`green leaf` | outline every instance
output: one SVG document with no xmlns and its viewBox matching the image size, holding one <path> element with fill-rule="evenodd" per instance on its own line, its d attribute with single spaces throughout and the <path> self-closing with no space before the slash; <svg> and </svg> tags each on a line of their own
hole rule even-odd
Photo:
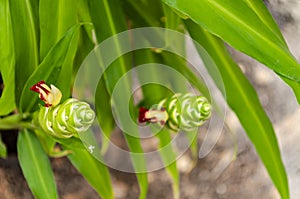
<svg viewBox="0 0 300 199">
<path fill-rule="evenodd" d="M 33 132 L 35 132 L 36 136 L 41 144 L 45 152 L 49 155 L 50 155 L 56 143 L 54 139 L 50 138 L 45 132 L 40 129 L 37 129 Z"/>
<path fill-rule="evenodd" d="M 286 199 L 289 198 L 289 191 L 286 173 L 284 167 L 281 157 L 277 141 L 272 124 L 263 109 L 260 103 L 257 95 L 254 89 L 242 72 L 232 59 L 226 49 L 223 42 L 219 39 L 203 29 L 199 26 L 191 21 L 187 21 L 187 27 L 192 38 L 198 42 L 204 47 L 208 54 L 205 55 L 203 49 L 198 45 L 197 47 L 208 70 L 214 79 L 211 69 L 212 68 L 211 64 L 214 62 L 219 70 L 222 77 L 226 92 L 222 94 L 227 97 L 227 102 L 233 111 L 236 113 L 248 136 L 255 147 L 270 176 L 282 197 Z M 209 59 L 212 58 L 213 62 Z"/>
<path fill-rule="evenodd" d="M 76 6 L 76 1 L 72 0 L 54 1 L 48 0 L 39 0 L 39 10 L 40 32 L 40 60 L 41 62 L 49 52 L 54 45 L 59 41 L 66 31 L 77 23 Z"/>
<path fill-rule="evenodd" d="M 170 7 L 165 4 L 163 4 L 164 15 L 165 23 L 165 28 L 177 31 L 183 32 L 183 28 L 181 20 L 181 18 L 175 13 L 173 11 Z M 178 48 L 176 49 L 181 49 L 183 53 L 185 50 L 185 43 L 183 39 L 181 40 L 177 40 L 177 38 L 173 36 L 172 32 L 167 31 L 165 34 L 165 38 L 166 46 L 171 46 L 169 45 L 175 46 Z"/>
<path fill-rule="evenodd" d="M 44 151 L 41 145 L 36 137 L 33 132 L 26 129 L 23 129 L 20 133 L 18 137 L 17 147 L 18 149 L 18 157 L 23 173 L 30 188 L 34 196 L 39 199 L 53 199 L 58 198 L 55 182 L 53 174 L 51 167 L 50 162 L 47 155 Z"/>
<path fill-rule="evenodd" d="M 7 149 L 5 145 L 2 141 L 1 134 L 0 135 L 0 158 L 6 158 L 7 156 Z"/>
<path fill-rule="evenodd" d="M 157 65 L 152 65 L 153 63 L 157 63 L 161 62 L 160 56 L 149 49 L 142 49 L 134 52 L 134 61 L 137 66 L 145 64 L 147 68 L 143 68 L 142 72 L 137 73 L 139 78 L 142 85 L 143 97 L 144 97 L 143 106 L 148 108 L 157 103 L 161 100 L 167 96 L 172 94 L 172 92 L 176 92 L 183 91 L 182 85 L 178 86 L 177 84 L 172 84 L 172 78 L 169 78 L 168 74 L 162 72 Z M 159 147 L 159 152 L 165 166 L 166 170 L 170 176 L 173 182 L 172 185 L 174 198 L 179 198 L 180 193 L 179 184 L 179 172 L 176 165 L 176 155 L 171 144 L 170 145 L 171 140 L 170 131 L 164 129 L 156 135 L 160 142 Z M 147 81 L 155 83 L 153 84 L 146 84 L 143 82 L 149 82 Z M 165 85 L 163 86 L 158 85 L 159 83 Z M 164 87 L 169 84 L 168 88 Z M 152 129 L 154 133 L 156 129 Z M 182 81 L 179 82 L 182 84 Z M 162 150 L 160 149 L 165 148 Z"/>
<path fill-rule="evenodd" d="M 110 102 L 111 96 L 106 86 L 104 78 L 101 78 L 97 87 L 95 99 L 95 107 L 96 111 L 97 119 L 101 127 L 101 129 L 104 135 L 102 135 L 109 139 L 104 139 L 103 138 L 102 149 L 102 153 L 105 153 L 109 145 L 110 139 L 109 141 L 110 136 L 112 132 L 115 127 L 115 121 L 112 113 L 111 106 Z M 103 104 L 108 104 L 108 106 L 103 106 Z"/>
<path fill-rule="evenodd" d="M 14 79 L 15 73 L 15 61 L 14 46 L 12 34 L 13 34 L 12 29 L 11 17 L 10 12 L 10 6 L 8 1 L 0 1 L 0 22 L 1 26 L 0 31 L 0 45 L 2 49 L 0 52 L 0 74 L 2 77 L 4 85 L 4 89 L 2 94 L 0 98 L 0 116 L 6 115 L 10 113 L 15 107 L 15 77 Z"/>
<path fill-rule="evenodd" d="M 139 49 L 141 50 L 136 50 L 134 53 L 134 61 L 136 66 L 142 66 L 146 68 L 137 74 L 139 79 L 142 84 L 142 88 L 144 101 L 142 105 L 148 108 L 157 103 L 165 97 L 172 94 L 170 90 L 166 89 L 166 86 L 171 86 L 171 83 L 168 81 L 166 81 L 165 74 L 162 74 L 162 70 L 159 70 L 157 64 L 161 62 L 162 60 L 158 54 L 154 52 L 149 49 Z M 146 84 L 143 82 L 153 82 L 153 84 Z M 163 85 L 158 85 L 159 82 L 161 84 L 166 83 Z M 148 64 L 149 65 L 144 65 L 144 64 Z"/>
<path fill-rule="evenodd" d="M 169 66 L 176 70 L 181 74 L 196 88 L 197 88 L 200 93 L 208 99 L 210 99 L 210 96 L 209 91 L 207 87 L 201 78 L 197 75 L 195 71 L 191 70 L 192 69 L 188 66 L 186 61 L 185 58 L 179 56 L 170 52 L 164 51 L 163 50 L 162 55 L 166 63 L 168 63 L 168 67 Z"/>
<path fill-rule="evenodd" d="M 153 1 L 138 2 L 134 0 L 127 0 L 129 4 L 126 4 L 125 11 L 130 16 L 133 23 L 135 27 L 157 26 L 157 21 L 161 18 L 160 16 L 164 14 L 162 11 L 158 12 L 155 16 L 150 10 L 149 12 L 149 7 L 157 10 L 161 9 L 158 2 L 154 4 Z M 201 79 L 188 67 L 185 58 L 180 57 L 177 55 L 167 51 L 163 51 L 156 54 L 162 59 L 156 61 L 169 63 L 167 65 L 178 71 L 181 74 L 188 79 L 191 84 L 197 88 L 201 93 L 209 99 L 209 94 L 208 89 Z M 180 21 L 177 17 L 168 6 L 165 6 L 164 9 L 165 14 L 166 28 L 182 31 Z M 184 42 L 181 41 L 175 36 L 170 43 L 170 39 L 165 39 L 172 36 L 169 31 L 167 34 L 156 34 L 157 40 L 163 40 L 172 49 L 176 48 L 176 52 L 184 51 Z M 143 56 L 135 55 L 136 58 L 142 60 L 142 62 L 137 64 L 138 66 L 142 63 L 152 63 L 149 61 L 145 61 L 149 59 L 149 55 L 144 54 Z M 138 18 L 134 17 L 138 13 L 144 13 Z M 149 6 L 153 4 L 157 6 Z M 154 77 L 156 75 L 148 75 Z M 172 84 L 176 83 L 174 80 Z"/>
<path fill-rule="evenodd" d="M 293 90 L 298 102 L 299 105 L 300 103 L 300 85 L 299 83 L 289 79 L 280 75 L 279 75 L 284 82 L 290 86 Z"/>
<path fill-rule="evenodd" d="M 37 43 L 36 22 L 34 12 L 32 5 L 30 1 L 16 0 L 9 0 L 10 5 L 12 26 L 13 33 L 12 36 L 14 40 L 15 62 L 15 96 L 16 104 L 18 107 L 21 96 L 21 93 L 24 87 L 25 83 L 29 77 L 33 72 L 38 65 L 38 54 Z M 26 49 L 26 51 L 23 50 Z"/>
<path fill-rule="evenodd" d="M 98 42 L 101 42 L 108 38 L 117 34 L 123 31 L 127 30 L 127 25 L 122 9 L 121 5 L 121 1 L 117 0 L 105 0 L 101 1 L 95 0 L 89 0 L 88 3 L 91 17 L 94 25 L 97 38 Z M 108 93 L 111 97 L 114 87 L 120 78 L 129 70 L 131 66 L 131 62 L 130 57 L 122 56 L 122 46 L 117 39 L 113 39 L 113 43 L 111 47 L 115 52 L 119 53 L 120 57 L 113 62 L 106 70 L 104 74 L 105 85 L 106 85 Z M 145 157 L 143 155 L 135 156 L 134 153 L 142 154 L 143 150 L 139 138 L 133 137 L 125 132 L 124 135 L 130 150 L 132 152 L 131 158 L 133 162 L 133 165 L 136 171 L 145 171 L 146 169 Z M 138 173 L 137 177 L 140 189 L 140 194 L 139 199 L 146 198 L 148 186 L 147 175 L 146 173 Z M 130 99 L 130 91 L 131 85 L 129 80 L 122 83 L 123 88 L 119 96 L 125 99 Z M 134 128 L 128 133 L 136 135 L 138 134 L 138 129 Z M 105 123 L 106 120 L 100 121 L 101 118 L 105 119 L 105 116 L 101 117 L 97 117 L 100 124 Z M 109 137 L 112 129 L 109 131 L 103 133 Z M 116 110 L 116 114 L 119 115 L 122 110 Z M 97 101 L 95 105 L 101 108 L 102 104 L 98 104 Z M 115 99 L 112 99 L 112 103 L 116 105 Z M 102 109 L 96 114 L 98 115 L 102 113 Z M 104 104 L 110 105 L 110 101 L 108 101 Z M 128 107 L 133 107 L 131 101 Z M 127 125 L 120 121 L 121 125 Z M 125 108 L 125 106 L 119 107 L 117 108 Z M 125 41 L 122 41 L 123 46 Z M 101 56 L 99 60 L 101 62 Z M 128 45 L 130 45 L 128 40 Z"/>
<path fill-rule="evenodd" d="M 72 153 L 68 156 L 69 159 L 72 163 L 87 180 L 94 188 L 102 198 L 109 199 L 114 199 L 111 183 L 109 172 L 107 167 L 103 163 L 96 159 L 85 149 L 83 145 L 79 148 L 69 148 L 69 146 L 65 145 L 62 147 L 65 149 L 71 149 Z"/>
<path fill-rule="evenodd" d="M 252 0 L 246 0 L 246 2 L 258 16 L 263 23 L 272 31 L 273 31 L 282 42 L 282 45 L 286 46 L 287 50 L 288 49 L 287 45 L 281 33 L 279 28 L 269 12 L 266 7 L 262 1 L 258 0 L 250 1 Z M 295 81 L 289 79 L 279 74 L 278 74 L 293 90 L 296 97 L 298 101 L 299 104 L 300 102 L 300 84 Z"/>
<path fill-rule="evenodd" d="M 168 172 L 172 179 L 173 183 L 172 185 L 174 198 L 177 199 L 180 197 L 180 179 L 179 172 L 177 168 L 176 160 L 177 158 L 173 148 L 173 145 L 171 144 L 172 140 L 170 131 L 164 128 L 156 135 L 159 139 L 160 143 L 159 144 L 159 152 L 166 168 L 165 168 L 167 172 Z"/>
<path fill-rule="evenodd" d="M 29 90 L 31 86 L 40 81 L 43 80 L 47 82 L 47 84 L 54 84 L 58 87 L 60 87 L 59 82 L 57 83 L 59 75 L 62 71 L 64 71 L 63 67 L 72 67 L 64 64 L 66 59 L 68 60 L 70 55 L 68 53 L 69 51 L 74 52 L 71 48 L 73 45 L 72 41 L 74 37 L 78 31 L 80 25 L 76 25 L 71 28 L 59 42 L 54 46 L 46 57 L 43 61 L 30 77 L 26 83 L 22 92 L 20 103 L 19 107 L 22 112 L 29 112 L 34 110 L 37 106 L 38 95 L 35 93 Z M 64 90 L 61 91 L 64 93 Z"/>
<path fill-rule="evenodd" d="M 245 0 L 245 1 L 248 5 L 256 14 L 265 25 L 275 34 L 276 34 L 279 39 L 280 40 L 281 40 L 282 45 L 287 47 L 286 43 L 283 37 L 279 28 L 274 20 L 272 16 L 265 5 L 263 1 L 259 0 Z"/>
<path fill-rule="evenodd" d="M 0 70 L 3 80 L 4 85 L 4 89 L 2 94 L 0 98 L 0 108 L 1 106 L 0 112 L 0 116 L 6 115 L 13 111 L 15 108 L 16 107 L 15 102 L 15 90 L 14 71 L 14 67 L 11 65 L 5 64 Z M 8 61 L 7 59 L 6 63 Z M 0 60 L 1 62 L 1 57 Z"/>
<path fill-rule="evenodd" d="M 53 138 L 51 139 L 53 139 L 57 142 L 64 146 L 65 146 L 69 149 L 73 150 L 74 149 L 80 149 L 84 150 L 85 148 L 83 144 L 82 145 L 82 140 L 78 139 L 80 138 L 72 137 L 68 139 L 60 138 L 51 137 Z"/>
<path fill-rule="evenodd" d="M 101 126 L 104 126 L 103 132 L 108 138 L 114 127 L 112 124 L 113 118 L 110 110 L 110 106 L 102 106 L 102 104 L 110 104 L 110 97 L 112 93 L 114 87 L 116 83 L 121 76 L 126 73 L 130 64 L 130 60 L 125 58 L 122 56 L 112 64 L 111 64 L 107 70 L 104 74 L 101 80 L 98 85 L 96 99 L 96 104 L 97 118 Z M 92 21 L 94 25 L 97 38 L 98 42 L 101 42 L 110 37 L 122 31 L 126 30 L 126 23 L 125 19 L 122 15 L 122 11 L 119 4 L 119 0 L 115 0 L 109 1 L 106 0 L 102 1 L 92 0 L 88 1 L 88 5 Z M 121 47 L 118 41 L 115 40 L 112 48 L 116 48 L 116 52 L 121 52 Z M 101 63 L 101 57 L 100 54 L 98 58 L 100 63 Z M 101 68 L 104 65 L 100 64 Z M 128 88 L 130 88 L 128 83 Z"/>
<path fill-rule="evenodd" d="M 162 21 L 163 14 L 163 10 L 161 0 L 150 0 L 152 1 L 144 0 L 138 0 L 140 1 L 134 0 L 124 0 L 127 2 L 123 4 L 124 8 L 124 11 L 129 18 L 133 21 L 133 25 L 134 27 L 137 25 L 141 27 L 144 27 L 150 24 L 154 27 L 159 27 L 163 26 L 163 19 Z"/>
<path fill-rule="evenodd" d="M 260 19 L 256 12 L 251 9 L 245 1 L 216 0 L 214 1 L 205 0 L 201 1 L 196 0 L 192 0 L 188 3 L 184 0 L 162 0 L 176 10 L 188 16 L 195 22 L 213 34 L 221 38 L 235 48 L 256 59 L 283 76 L 294 80 L 300 83 L 300 67 L 296 60 L 291 54 L 284 43 L 281 38 Z"/>
<path fill-rule="evenodd" d="M 82 22 L 87 23 L 91 23 L 91 19 L 88 6 L 88 1 L 90 0 L 76 0 L 76 6 L 78 18 L 79 21 Z M 93 36 L 92 31 L 94 27 L 92 26 L 84 26 L 83 28 L 85 29 L 90 41 L 94 41 L 94 40 Z"/>
<path fill-rule="evenodd" d="M 69 48 L 62 66 L 61 69 L 59 76 L 57 80 L 56 85 L 61 91 L 63 94 L 61 101 L 63 102 L 64 101 L 69 98 L 70 98 L 72 85 L 73 75 L 72 77 L 73 72 L 73 68 L 74 64 L 73 63 L 75 59 L 76 53 L 79 46 L 78 47 L 79 33 L 78 29 L 77 29 L 69 45 Z"/>
<path fill-rule="evenodd" d="M 133 162 L 134 169 L 140 173 L 136 173 L 137 179 L 138 179 L 138 183 L 140 188 L 140 192 L 139 199 L 146 199 L 147 195 L 148 187 L 148 182 L 147 173 L 142 173 L 138 171 L 145 171 L 147 167 L 146 164 L 145 159 L 140 141 L 141 141 L 140 138 L 131 136 L 132 135 L 124 134 L 127 144 L 128 145 L 131 152 L 131 158 Z M 136 133 L 138 132 L 134 132 L 132 133 Z"/>
<path fill-rule="evenodd" d="M 95 46 L 95 45 L 89 36 L 89 32 L 87 32 L 87 27 L 91 28 L 93 26 L 89 25 L 83 25 L 85 26 L 81 26 L 79 33 L 79 37 L 77 50 L 76 55 L 74 59 L 73 74 L 73 78 L 75 78 L 78 71 L 80 67 L 84 60 L 93 49 Z M 86 89 L 85 87 L 82 87 L 83 90 L 80 90 L 79 93 L 80 94 L 82 95 Z M 90 77 L 85 77 L 88 78 Z M 72 82 L 74 81 L 73 79 Z M 92 70 L 91 68 L 90 70 Z M 91 30 L 90 31 L 91 33 Z"/>
<path fill-rule="evenodd" d="M 77 16 L 76 1 L 72 0 L 57 1 L 45 0 L 41 0 L 39 4 L 40 28 L 40 60 L 42 61 L 52 48 L 64 35 L 67 31 L 77 23 Z M 78 35 L 76 34 L 72 40 L 69 48 L 68 53 L 63 63 L 62 69 L 57 80 L 56 85 L 63 93 L 62 101 L 63 101 L 70 97 L 72 76 L 73 70 L 73 64 L 74 58 L 76 54 L 78 42 Z"/>
</svg>

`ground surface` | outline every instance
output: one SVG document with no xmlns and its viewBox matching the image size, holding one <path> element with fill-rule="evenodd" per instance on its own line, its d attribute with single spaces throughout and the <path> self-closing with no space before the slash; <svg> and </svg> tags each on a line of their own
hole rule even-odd
<svg viewBox="0 0 300 199">
<path fill-rule="evenodd" d="M 199 160 L 196 166 L 190 171 L 190 157 L 187 153 L 179 161 L 178 166 L 181 172 L 181 199 L 216 199 L 227 198 L 236 199 L 240 198 L 249 199 L 256 198 L 275 199 L 279 197 L 257 155 L 233 114 L 229 113 L 227 119 L 228 124 L 234 135 L 225 130 L 211 153 L 204 158 Z M 242 67 L 245 73 L 256 88 L 261 101 L 274 125 L 289 178 L 292 199 L 300 198 L 300 160 L 299 156 L 300 148 L 300 122 L 300 111 L 291 91 L 277 76 L 260 64 L 239 53 L 234 52 L 237 61 Z M 66 158 L 51 160 L 54 171 L 60 197 L 64 199 L 74 199 L 99 198 L 96 193 L 81 176 L 70 164 Z M 269 0 L 268 4 L 280 26 L 295 57 L 300 61 L 300 13 L 300 1 L 292 0 Z M 14 147 L 11 147 L 9 156 L 6 160 L 0 159 L 0 199 L 26 199 L 33 198 L 23 178 L 16 156 Z M 133 199 L 138 198 L 138 188 L 135 175 L 111 170 L 115 194 L 117 199 Z M 172 198 L 171 183 L 165 171 L 161 170 L 149 174 L 150 185 L 148 199 L 157 199 Z M 234 144 L 238 144 L 238 151 L 235 160 L 231 160 L 233 156 Z M 200 144 L 204 136 L 199 136 Z"/>
</svg>

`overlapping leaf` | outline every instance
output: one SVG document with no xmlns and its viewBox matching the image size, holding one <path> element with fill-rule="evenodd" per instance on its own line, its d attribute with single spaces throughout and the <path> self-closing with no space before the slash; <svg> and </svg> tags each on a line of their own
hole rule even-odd
<svg viewBox="0 0 300 199">
<path fill-rule="evenodd" d="M 0 52 L 0 74 L 2 77 L 4 85 L 4 90 L 0 98 L 0 116 L 5 115 L 11 112 L 15 107 L 15 77 L 14 79 L 15 73 L 15 61 L 14 46 L 12 34 L 12 28 L 10 11 L 9 2 L 7 1 L 0 1 L 0 22 L 1 26 L 0 33 L 0 45 L 2 49 Z"/>
<path fill-rule="evenodd" d="M 33 73 L 27 81 L 22 91 L 22 93 L 19 107 L 21 112 L 28 112 L 33 110 L 37 107 L 37 103 L 38 97 L 34 92 L 28 92 L 31 86 L 40 81 L 43 80 L 50 84 L 50 83 L 54 84 L 60 88 L 59 82 L 57 83 L 58 78 L 61 71 L 65 71 L 62 69 L 63 65 L 66 67 L 72 67 L 72 65 L 64 65 L 65 60 L 75 56 L 74 48 L 71 50 L 71 54 L 68 53 L 71 47 L 73 47 L 72 42 L 74 37 L 78 31 L 80 25 L 74 25 L 64 36 L 51 50 L 39 66 Z M 63 93 L 69 93 L 70 88 L 64 88 L 66 89 L 61 89 Z"/>
<path fill-rule="evenodd" d="M 37 36 L 36 11 L 36 6 L 32 5 L 36 5 L 34 1 L 10 0 L 9 2 L 10 6 L 10 10 L 12 25 L 13 34 L 12 35 L 14 41 L 15 63 L 15 94 L 16 106 L 19 107 L 19 102 L 21 97 L 21 93 L 24 87 L 25 83 L 29 77 L 33 72 L 38 65 L 38 49 L 37 42 L 38 44 Z"/>
<path fill-rule="evenodd" d="M 221 74 L 225 88 L 226 93 L 222 92 L 226 99 L 228 104 L 237 115 L 248 135 L 248 136 L 254 145 L 266 168 L 275 185 L 283 198 L 289 198 L 289 192 L 286 173 L 282 162 L 278 144 L 272 125 L 261 105 L 254 89 L 230 56 L 221 40 L 206 31 L 196 24 L 190 21 L 187 22 L 187 27 L 193 39 L 200 43 L 204 47 L 208 54 L 204 54 L 202 50 L 197 46 L 204 62 L 209 72 L 212 73 L 210 64 L 215 63 Z M 210 59 L 212 58 L 213 62 Z"/>
<path fill-rule="evenodd" d="M 91 16 L 96 32 L 98 42 L 101 42 L 108 38 L 117 34 L 127 29 L 127 25 L 123 13 L 121 6 L 121 2 L 117 0 L 104 0 L 102 1 L 92 0 L 88 2 L 89 4 L 89 8 Z M 113 49 L 121 56 L 111 64 L 106 70 L 104 74 L 104 82 L 100 82 L 100 85 L 105 83 L 107 89 L 107 93 L 102 100 L 106 100 L 106 104 L 110 105 L 110 97 L 112 94 L 114 87 L 118 81 L 122 76 L 129 69 L 131 65 L 131 61 L 127 58 L 122 55 L 122 46 L 117 39 L 113 39 L 113 43 L 111 47 Z M 134 156 L 135 153 L 143 153 L 142 147 L 140 143 L 140 139 L 132 136 L 127 133 L 136 135 L 138 133 L 138 129 L 132 129 L 131 128 L 132 132 L 125 132 L 124 135 L 130 150 L 132 153 L 132 157 L 133 165 L 136 171 L 142 170 L 145 171 L 146 167 L 145 158 L 142 156 Z M 140 194 L 139 199 L 146 198 L 148 186 L 147 175 L 146 173 L 138 173 L 137 176 L 140 189 Z M 98 111 L 97 113 L 99 123 L 101 124 L 105 123 L 106 118 L 112 114 L 105 115 L 106 112 L 102 112 L 103 104 L 99 104 L 99 102 L 96 102 L 96 107 Z M 130 89 L 131 91 L 130 81 L 125 81 L 123 85 L 124 86 L 122 90 L 118 95 L 127 100 L 130 96 Z M 112 129 L 107 129 L 104 133 L 109 137 Z M 116 110 L 117 116 L 123 110 Z M 105 67 L 101 63 L 101 56 L 99 60 L 101 67 Z M 126 124 L 121 121 L 121 125 L 126 125 Z M 113 118 L 108 118 L 110 122 Z M 100 114 L 104 115 L 101 118 Z M 112 99 L 113 102 L 116 99 Z M 125 108 L 124 106 L 121 107 Z"/>
<path fill-rule="evenodd" d="M 253 57 L 278 73 L 287 78 L 300 82 L 300 67 L 296 60 L 290 53 L 281 37 L 270 22 L 265 20 L 261 20 L 261 14 L 257 11 L 253 11 L 245 1 L 216 0 L 212 1 L 206 0 L 202 1 L 192 0 L 187 3 L 183 0 L 162 0 L 167 4 L 174 9 L 192 19 L 196 23 L 215 35 L 221 38 L 235 48 Z M 266 14 L 266 11 L 261 12 Z M 265 25 L 266 22 L 269 25 Z"/>
<path fill-rule="evenodd" d="M 77 21 L 76 4 L 74 0 L 54 1 L 48 0 L 39 0 L 39 15 L 40 37 L 40 61 L 42 61 L 47 54 L 54 45 L 58 42 L 68 29 L 75 25 Z"/>
<path fill-rule="evenodd" d="M 69 159 L 72 163 L 78 170 L 88 181 L 94 188 L 102 198 L 108 199 L 112 199 L 115 197 L 114 196 L 111 184 L 110 175 L 107 166 L 105 165 L 94 157 L 93 156 L 83 145 L 79 140 L 74 140 L 76 138 L 73 138 L 73 143 L 77 143 L 77 146 L 73 146 L 65 142 L 65 140 L 62 140 L 63 146 L 64 149 L 68 149 L 72 151 L 72 152 L 68 157 Z M 95 140 L 95 138 L 91 139 Z"/>
</svg>

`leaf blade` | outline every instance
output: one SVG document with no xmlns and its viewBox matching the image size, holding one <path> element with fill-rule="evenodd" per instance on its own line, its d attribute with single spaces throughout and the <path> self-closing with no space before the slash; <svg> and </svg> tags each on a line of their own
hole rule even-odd
<svg viewBox="0 0 300 199">
<path fill-rule="evenodd" d="M 107 168 L 104 164 L 97 160 L 82 146 L 82 148 L 69 148 L 66 144 L 63 148 L 72 150 L 72 152 L 68 157 L 68 158 L 77 169 L 87 180 L 94 188 L 101 197 L 109 199 L 113 199 L 114 198 L 112 189 L 111 184 L 110 176 Z"/>
<path fill-rule="evenodd" d="M 54 177 L 48 157 L 44 151 L 38 140 L 35 136 L 34 133 L 24 128 L 20 133 L 18 137 L 17 148 L 18 146 L 18 157 L 23 173 L 32 192 L 36 198 L 43 198 L 54 199 L 58 198 Z"/>
<path fill-rule="evenodd" d="M 263 1 L 257 0 L 245 0 L 245 1 L 252 10 L 257 14 L 260 19 L 270 30 L 274 32 L 282 42 L 282 45 L 287 47 L 287 45 L 283 37 L 279 28 L 274 20 L 272 16 L 266 7 Z"/>
<path fill-rule="evenodd" d="M 194 39 L 202 45 L 213 59 L 221 73 L 223 80 L 226 92 L 227 101 L 231 108 L 237 115 L 251 141 L 254 145 L 270 176 L 282 197 L 283 198 L 289 198 L 289 191 L 286 173 L 281 158 L 278 143 L 271 123 L 260 104 L 259 100 L 255 91 L 228 53 L 222 41 L 212 35 L 197 25 L 190 21 L 187 21 L 187 27 L 193 39 Z M 204 63 L 207 63 L 204 58 Z M 209 71 L 209 66 L 206 66 Z"/>
<path fill-rule="evenodd" d="M 6 115 L 10 113 L 16 107 L 15 102 L 15 83 L 14 79 L 15 73 L 15 61 L 14 44 L 12 36 L 12 27 L 10 11 L 10 6 L 8 1 L 0 1 L 0 23 L 2 27 L 0 31 L 0 46 L 6 50 L 1 50 L 0 55 L 0 64 L 1 62 L 0 71 L 4 85 L 5 86 L 2 94 L 0 98 L 0 116 Z"/>
<path fill-rule="evenodd" d="M 10 0 L 10 8 L 11 12 L 13 35 L 14 41 L 15 59 L 16 57 L 15 66 L 15 95 L 16 105 L 19 109 L 19 102 L 21 97 L 21 93 L 26 81 L 33 72 L 38 65 L 38 50 L 37 43 L 36 22 L 34 19 L 34 15 L 33 8 L 30 1 L 14 0 Z M 24 53 L 24 49 L 27 49 L 26 53 Z"/>
<path fill-rule="evenodd" d="M 201 1 L 193 0 L 188 4 L 183 0 L 162 0 L 166 3 L 178 11 L 190 17 L 195 22 L 215 35 L 221 38 L 235 48 L 254 58 L 280 74 L 295 81 L 300 82 L 300 67 L 295 58 L 294 58 L 278 36 L 264 24 L 252 9 L 243 1 L 237 1 L 233 2 L 228 0 L 221 0 L 211 1 L 207 0 Z"/>
<path fill-rule="evenodd" d="M 122 9 L 120 1 L 116 0 L 107 0 L 99 1 L 95 0 L 91 0 L 88 2 L 91 18 L 94 25 L 97 38 L 98 42 L 101 42 L 108 38 L 117 34 L 123 31 L 127 30 L 127 25 Z M 130 57 L 122 56 L 122 46 L 118 40 L 113 37 L 113 42 L 111 48 L 115 50 L 120 56 L 107 68 L 105 73 L 103 74 L 108 94 L 111 96 L 115 86 L 118 81 L 131 67 L 131 62 Z M 136 171 L 146 171 L 146 163 L 144 155 L 143 157 L 143 150 L 139 139 L 132 136 L 125 132 L 124 135 L 127 143 L 131 152 L 131 157 L 134 167 Z M 138 183 L 140 188 L 140 192 L 139 199 L 146 198 L 148 187 L 147 173 L 138 173 L 137 175 Z M 131 87 L 131 83 L 127 78 L 123 85 L 122 94 L 117 94 L 125 99 L 129 99 Z M 135 128 L 129 133 L 137 135 L 139 130 Z M 111 128 L 110 131 L 104 132 L 105 134 L 109 136 L 112 130 Z M 115 98 L 111 100 L 113 104 L 118 103 Z M 120 114 L 121 110 L 116 110 L 116 115 Z M 134 156 L 135 153 L 141 153 L 142 155 Z M 101 104 L 96 103 L 95 105 L 101 107 Z M 108 100 L 106 104 L 112 104 Z M 124 106 L 118 106 L 118 108 L 124 108 Z M 99 120 L 99 116 L 98 118 L 100 124 L 104 122 Z M 132 100 L 129 106 L 132 107 Z M 128 39 L 127 44 L 130 45 Z M 123 46 L 125 41 L 122 41 Z M 124 125 L 121 120 L 121 125 Z M 101 111 L 97 113 L 98 115 Z"/>
<path fill-rule="evenodd" d="M 77 20 L 75 5 L 77 4 L 71 0 L 58 1 L 44 0 L 39 1 L 39 8 L 40 42 L 40 60 L 41 62 L 54 45 L 58 42 L 67 30 L 76 24 Z"/>
<path fill-rule="evenodd" d="M 59 87 L 56 83 L 58 79 L 58 75 L 62 69 L 62 67 L 67 56 L 73 38 L 80 26 L 79 24 L 72 27 L 65 35 L 52 49 L 40 65 L 33 73 L 27 81 L 22 91 L 20 102 L 20 111 L 25 112 L 29 112 L 37 108 L 37 104 L 38 96 L 34 93 L 29 90 L 31 86 L 40 81 L 43 80 L 50 84 L 50 83 L 55 84 Z"/>
</svg>

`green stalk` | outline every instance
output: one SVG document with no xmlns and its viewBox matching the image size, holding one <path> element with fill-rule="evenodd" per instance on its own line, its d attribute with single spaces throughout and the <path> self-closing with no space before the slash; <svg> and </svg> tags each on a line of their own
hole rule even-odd
<svg viewBox="0 0 300 199">
<path fill-rule="evenodd" d="M 20 129 L 25 128 L 30 129 L 34 129 L 38 128 L 32 121 L 28 122 L 27 121 L 23 121 L 26 116 L 22 114 L 13 114 L 15 115 L 8 116 L 2 119 L 0 119 L 0 129 L 3 130 L 7 130 Z"/>
</svg>

